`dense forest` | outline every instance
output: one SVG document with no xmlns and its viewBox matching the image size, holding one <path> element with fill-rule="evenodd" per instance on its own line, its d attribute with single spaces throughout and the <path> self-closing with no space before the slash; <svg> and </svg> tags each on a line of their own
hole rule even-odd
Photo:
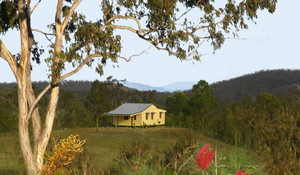
<svg viewBox="0 0 300 175">
<path fill-rule="evenodd" d="M 167 92 L 145 91 L 140 91 L 126 87 L 119 81 L 109 76 L 106 81 L 101 82 L 97 80 L 93 82 L 83 81 L 66 81 L 60 84 L 62 90 L 60 94 L 54 126 L 55 129 L 61 129 L 79 127 L 96 127 L 96 120 L 99 126 L 112 126 L 111 118 L 99 118 L 102 114 L 111 110 L 125 102 L 152 103 L 159 107 L 167 110 L 166 124 L 170 126 L 190 128 L 231 144 L 256 150 L 266 164 L 265 167 L 271 174 L 293 173 L 299 170 L 300 146 L 299 140 L 300 138 L 300 116 L 299 112 L 300 106 L 300 90 L 299 86 L 300 78 L 300 71 L 280 70 L 274 70 L 272 71 L 263 71 L 210 85 L 206 81 L 201 80 L 189 91 L 169 93 Z M 0 132 L 8 132 L 17 130 L 17 90 L 15 84 L 2 83 L 0 86 Z M 42 114 L 46 112 L 49 95 L 46 94 L 38 106 Z M 34 87 L 36 93 L 42 90 L 47 84 L 46 82 L 35 82 Z"/>
</svg>

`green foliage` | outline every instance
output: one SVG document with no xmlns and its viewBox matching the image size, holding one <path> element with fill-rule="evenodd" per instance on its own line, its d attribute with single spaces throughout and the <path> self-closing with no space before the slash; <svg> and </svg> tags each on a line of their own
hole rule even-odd
<svg viewBox="0 0 300 175">
<path fill-rule="evenodd" d="M 257 151 L 262 162 L 264 162 L 265 166 L 264 170 L 271 174 L 292 174 L 297 171 L 297 163 L 299 151 L 299 136 L 297 139 L 297 124 L 299 104 L 295 103 L 290 100 L 286 103 L 285 99 L 280 99 L 268 93 L 261 93 L 254 101 L 248 100 L 243 103 L 235 103 L 231 104 L 224 109 L 222 118 L 218 122 L 219 124 L 215 126 L 216 128 L 216 136 L 229 143 L 251 148 Z M 298 109 L 291 107 L 295 105 L 298 105 Z"/>
<path fill-rule="evenodd" d="M 13 0 L 11 1 L 2 1 L 0 4 L 0 34 L 6 33 L 9 29 L 19 28 L 18 27 L 18 18 L 17 13 L 18 11 L 17 6 L 18 0 Z"/>
<path fill-rule="evenodd" d="M 94 121 L 92 117 L 92 113 L 85 107 L 81 97 L 78 96 L 74 94 L 69 91 L 61 91 L 60 96 L 60 102 L 57 107 L 57 111 L 56 122 L 54 126 L 56 128 L 64 128 L 85 127 L 90 127 L 94 126 Z"/>
<path fill-rule="evenodd" d="M 15 87 L 11 89 L 0 89 L 0 133 L 3 132 L 8 132 L 12 131 L 17 130 L 17 120 L 18 116 L 17 109 L 18 109 L 17 102 L 17 88 Z"/>
<path fill-rule="evenodd" d="M 181 92 L 176 92 L 170 96 L 166 99 L 166 110 L 168 111 L 167 122 L 167 124 L 177 126 L 183 127 L 187 127 L 187 117 L 189 110 L 189 100 L 188 96 L 185 93 Z M 169 120 L 170 123 L 168 123 Z"/>
<path fill-rule="evenodd" d="M 191 114 L 193 118 L 191 124 L 192 128 L 194 128 L 202 131 L 203 132 L 207 132 L 208 128 L 210 125 L 211 121 L 214 117 L 214 112 L 217 105 L 215 98 L 213 94 L 213 90 L 212 89 L 206 81 L 202 80 L 197 83 L 197 84 L 193 86 L 192 91 L 192 96 L 190 102 Z"/>
<path fill-rule="evenodd" d="M 182 102 L 188 99 L 179 97 L 185 97 L 184 93 L 177 92 L 171 95 L 166 101 L 166 105 L 170 118 L 169 122 L 181 126 L 177 123 L 182 119 L 189 124 L 183 126 L 199 130 L 207 134 L 218 138 L 228 143 L 237 145 L 256 150 L 264 165 L 264 171 L 273 174 L 286 174 L 295 173 L 298 167 L 297 162 L 299 158 L 299 129 L 299 88 L 294 87 L 286 96 L 277 97 L 266 92 L 262 93 L 253 100 L 247 97 L 243 102 L 224 103 L 218 106 L 214 97 L 213 91 L 205 81 L 199 81 L 199 83 L 193 87 L 191 97 L 187 106 Z M 183 107 L 189 111 L 188 113 L 183 113 Z"/>
<path fill-rule="evenodd" d="M 151 44 L 158 49 L 167 51 L 169 54 L 183 60 L 191 57 L 196 60 L 200 60 L 201 54 L 199 48 L 201 43 L 206 42 L 210 44 L 215 50 L 220 48 L 225 40 L 225 36 L 232 31 L 234 37 L 240 29 L 244 29 L 248 28 L 247 21 L 252 21 L 258 17 L 258 10 L 268 10 L 271 14 L 275 11 L 277 0 L 250 0 L 238 2 L 231 0 L 221 3 L 207 0 L 203 1 L 179 0 L 181 1 L 167 0 L 153 0 L 149 1 L 139 0 L 127 1 L 129 0 L 122 0 L 114 1 L 104 0 L 94 5 L 100 5 L 101 11 L 95 14 L 97 20 L 90 21 L 86 19 L 85 15 L 79 12 L 75 11 L 72 16 L 63 32 L 64 38 L 64 45 L 63 50 L 58 53 L 52 53 L 48 59 L 52 80 L 52 84 L 57 84 L 66 63 L 70 63 L 74 66 L 81 64 L 87 55 L 92 55 L 93 59 L 88 60 L 87 65 L 90 66 L 98 57 L 98 64 L 97 71 L 101 76 L 103 73 L 103 67 L 109 59 L 110 61 L 117 62 L 120 55 L 122 46 L 121 35 L 117 33 L 117 30 L 126 30 L 134 33 L 141 39 Z M 22 16 L 28 20 L 29 36 L 33 39 L 30 20 L 31 7 L 26 2 L 24 8 L 25 14 L 19 14 L 18 5 L 18 0 L 11 1 L 2 1 L 0 5 L 0 33 L 5 33 L 10 29 L 19 28 L 19 18 Z M 66 0 L 63 4 L 61 17 L 63 21 L 67 17 L 74 2 L 71 0 Z M 55 23 L 47 25 L 52 32 L 45 35 L 55 35 L 56 30 Z M 136 23 L 133 27 L 129 24 L 121 25 L 120 20 L 132 20 Z M 40 53 L 33 49 L 34 58 L 39 64 L 40 60 Z M 38 41 L 32 41 L 37 47 Z M 16 62 L 20 58 L 16 54 Z M 53 45 L 50 45 L 51 49 L 53 49 Z"/>
<path fill-rule="evenodd" d="M 250 125 L 254 128 L 253 139 L 254 137 L 255 146 L 254 146 L 262 157 L 263 160 L 266 161 L 266 167 L 268 171 L 272 174 L 287 174 L 296 170 L 294 169 L 297 165 L 297 158 L 296 156 L 298 143 L 295 134 L 297 129 L 295 117 L 290 111 L 289 107 L 284 105 L 275 97 L 270 94 L 262 93 L 256 100 L 254 103 L 255 109 L 253 116 L 253 120 Z"/>
<path fill-rule="evenodd" d="M 22 159 L 21 150 L 19 149 L 19 145 L 18 134 L 15 129 L 15 131 L 7 133 L 0 133 L 0 174 L 22 175 L 26 175 L 25 167 L 24 163 Z"/>
<path fill-rule="evenodd" d="M 197 83 L 197 84 L 193 86 L 192 93 L 190 99 L 184 92 L 176 92 L 167 98 L 165 103 L 168 113 L 167 113 L 170 118 L 168 122 L 175 126 L 188 127 L 206 132 L 208 133 L 210 128 L 213 123 L 215 119 L 214 114 L 215 108 L 217 107 L 217 103 L 214 97 L 212 88 L 208 84 L 206 81 L 202 80 Z"/>
<path fill-rule="evenodd" d="M 103 83 L 96 80 L 92 84 L 91 89 L 88 95 L 89 109 L 95 113 L 95 115 L 99 116 L 104 113 L 109 111 L 114 107 L 113 104 L 112 100 L 110 98 L 111 91 L 113 91 L 114 86 L 118 86 L 117 84 L 115 85 L 112 83 Z"/>
<path fill-rule="evenodd" d="M 59 85 L 62 89 L 59 96 L 60 100 L 57 107 L 56 120 L 54 123 L 54 128 L 59 129 L 79 127 L 90 127 L 95 126 L 96 118 L 125 102 L 155 103 L 156 99 L 156 91 L 140 91 L 124 87 L 120 82 L 109 77 L 108 80 L 104 82 L 94 81 L 96 82 L 84 82 L 66 81 Z M 0 91 L 0 132 L 7 132 L 17 130 L 18 107 L 17 104 L 17 90 L 14 84 L 1 84 Z M 42 98 L 38 105 L 41 116 L 45 116 L 48 108 L 49 93 L 47 93 L 44 98 Z M 36 95 L 47 85 L 47 82 L 36 82 L 33 86 Z M 99 126 L 112 126 L 112 118 L 100 118 L 99 122 Z M 46 118 L 42 117 L 42 121 Z"/>
<path fill-rule="evenodd" d="M 182 164 L 188 160 L 187 164 L 182 167 L 178 174 L 199 174 L 196 168 L 196 163 L 194 159 L 199 148 L 209 142 L 213 148 L 217 150 L 217 154 L 218 172 L 225 174 L 234 174 L 239 167 L 245 169 L 252 174 L 265 174 L 257 157 L 253 151 L 229 145 L 201 134 L 197 134 L 196 132 L 189 129 L 177 128 L 149 128 L 145 129 L 135 128 L 100 128 L 99 132 L 95 132 L 95 128 L 86 129 L 83 128 L 79 129 L 55 130 L 48 148 L 50 152 L 53 145 L 70 134 L 80 134 L 86 141 L 85 148 L 81 155 L 58 174 L 82 174 L 86 173 L 91 175 L 106 174 L 135 174 L 174 174 Z M 0 174 L 7 172 L 2 170 L 10 170 L 11 174 L 24 174 L 24 167 L 20 153 L 18 140 L 17 133 L 0 134 L 0 143 L 2 147 L 0 147 Z M 137 169 L 131 168 L 123 155 L 127 155 L 127 159 L 131 164 L 135 163 Z M 136 162 L 139 158 L 140 162 Z"/>
</svg>

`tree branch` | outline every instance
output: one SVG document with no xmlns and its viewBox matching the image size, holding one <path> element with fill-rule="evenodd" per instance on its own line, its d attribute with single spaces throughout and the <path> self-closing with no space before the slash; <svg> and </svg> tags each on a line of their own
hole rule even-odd
<svg viewBox="0 0 300 175">
<path fill-rule="evenodd" d="M 151 30 L 147 29 L 142 29 L 141 26 L 140 22 L 137 18 L 130 16 L 116 16 L 111 18 L 107 21 L 107 25 L 100 28 L 100 30 L 101 30 L 108 27 L 108 26 L 112 27 L 113 26 L 118 26 L 120 25 L 115 25 L 109 24 L 113 21 L 119 19 L 123 19 L 127 20 L 130 19 L 135 21 L 138 27 L 138 30 L 136 30 L 130 27 L 130 28 L 136 32 L 140 33 L 139 34 L 147 32 L 152 32 Z M 121 26 L 124 27 L 129 27 L 127 26 Z"/>
<path fill-rule="evenodd" d="M 134 33 L 135 33 L 139 32 L 135 29 L 131 27 L 127 26 L 114 25 L 111 25 L 107 26 L 102 26 L 106 28 L 109 27 L 111 27 L 117 29 L 121 29 L 130 31 Z"/>
<path fill-rule="evenodd" d="M 145 41 L 149 42 L 152 45 L 157 49 L 166 51 L 171 55 L 177 56 L 176 55 L 178 54 L 170 49 L 171 48 L 165 47 L 160 47 L 157 45 L 161 42 L 165 42 L 167 41 L 157 39 L 153 36 L 150 35 L 153 31 L 146 29 L 142 29 L 140 28 L 140 24 L 138 20 L 136 18 L 128 16 L 128 17 L 121 16 L 117 16 L 112 18 L 107 22 L 110 23 L 114 20 L 119 19 L 131 19 L 135 20 L 139 28 L 138 30 L 135 29 L 131 27 L 127 26 L 118 25 L 108 24 L 100 28 L 100 30 L 102 30 L 108 27 L 111 27 L 115 29 L 127 30 L 138 35 L 138 37 L 139 37 Z M 119 58 L 123 59 L 128 62 L 132 60 L 130 59 L 134 56 L 139 56 L 143 53 L 137 55 L 133 55 L 129 58 L 128 58 L 118 55 Z M 195 39 L 206 39 L 209 37 L 199 37 L 195 36 L 191 33 L 189 33 L 190 36 Z M 196 49 L 194 49 L 188 56 L 188 57 L 192 55 L 195 51 Z M 215 24 L 216 25 L 223 22 L 224 20 L 223 18 L 223 20 Z M 144 34 L 143 36 L 141 33 L 145 33 Z M 201 42 L 200 46 L 202 44 Z M 147 33 L 144 32 L 149 32 Z"/>
<path fill-rule="evenodd" d="M 36 29 L 33 29 L 31 30 L 45 35 L 46 39 L 50 42 L 51 42 L 52 45 L 53 43 L 49 37 L 48 39 L 48 35 L 54 35 L 52 36 L 56 35 L 52 33 L 46 33 L 40 30 Z"/>
<path fill-rule="evenodd" d="M 14 57 L 8 50 L 5 46 L 1 39 L 0 40 L 0 57 L 1 57 L 8 62 L 9 65 L 15 76 L 17 76 L 17 70 L 18 66 L 16 61 Z"/>
<path fill-rule="evenodd" d="M 106 22 L 109 23 L 110 23 L 114 20 L 119 19 L 123 19 L 128 20 L 126 19 L 131 19 L 135 21 L 138 27 L 138 31 L 141 32 L 142 31 L 140 22 L 139 21 L 137 18 L 130 16 L 116 16 L 111 18 Z"/>
<path fill-rule="evenodd" d="M 146 50 L 148 50 L 152 47 L 148 47 L 148 48 L 142 51 L 141 53 L 132 55 L 128 58 L 118 55 L 119 58 L 123 59 L 127 62 L 130 62 L 131 61 L 133 57 L 141 56 L 143 54 L 147 54 Z"/>
<path fill-rule="evenodd" d="M 31 0 L 27 0 L 27 6 L 26 4 L 27 9 L 30 9 L 30 6 Z"/>
<path fill-rule="evenodd" d="M 103 54 L 96 53 L 95 54 L 87 55 L 83 62 L 75 69 L 72 71 L 62 76 L 61 77 L 58 81 L 57 84 L 60 80 L 61 81 L 71 76 L 76 73 L 80 70 L 81 70 L 84 65 L 91 59 L 97 57 L 101 57 L 102 55 Z"/>
<path fill-rule="evenodd" d="M 40 171 L 43 164 L 43 156 L 45 152 L 47 145 L 48 144 L 52 129 L 57 105 L 59 93 L 59 87 L 56 86 L 52 88 L 50 98 L 49 104 L 47 112 L 45 121 L 44 122 L 44 127 L 43 131 L 40 136 L 40 140 L 39 144 L 37 148 L 37 167 Z"/>
<path fill-rule="evenodd" d="M 45 35 L 56 35 L 52 33 L 47 33 L 37 29 L 33 29 L 31 30 Z"/>
<path fill-rule="evenodd" d="M 188 13 L 193 9 L 195 8 L 191 8 L 182 13 L 179 17 L 174 20 L 177 21 L 187 14 Z M 195 5 L 196 8 L 200 3 L 202 0 L 198 0 L 196 4 Z M 177 2 L 176 1 L 176 3 L 177 3 Z"/>
<path fill-rule="evenodd" d="M 175 21 L 178 21 L 179 20 L 188 13 L 192 10 L 192 9 L 193 8 L 189 9 L 181 14 L 178 18 L 175 19 Z"/>
<path fill-rule="evenodd" d="M 195 29 L 197 30 L 207 28 L 211 26 L 209 25 L 205 25 L 207 26 L 201 26 Z M 220 21 L 219 22 L 212 24 L 215 26 L 221 23 L 224 23 L 225 21 L 225 17 Z"/>
<path fill-rule="evenodd" d="M 32 10 L 31 9 L 30 15 L 32 15 L 32 14 L 37 7 L 41 1 L 42 0 L 39 0 Z"/>
<path fill-rule="evenodd" d="M 93 58 L 102 56 L 102 54 L 90 54 L 92 55 L 88 55 L 80 65 L 74 70 L 62 76 L 61 77 L 55 84 L 56 84 L 65 79 L 78 72 L 89 60 Z M 27 115 L 26 118 L 29 119 L 33 112 L 36 107 L 36 106 L 40 100 L 51 87 L 51 84 L 49 84 L 38 96 L 35 101 L 31 106 Z"/>
<path fill-rule="evenodd" d="M 69 21 L 69 20 L 74 13 L 75 10 L 81 2 L 83 0 L 75 0 L 70 10 L 69 11 L 69 12 L 66 16 L 62 24 L 62 29 L 61 27 L 62 32 L 63 32 L 67 25 Z"/>
<path fill-rule="evenodd" d="M 49 84 L 38 96 L 34 102 L 31 106 L 28 113 L 27 114 L 26 119 L 28 120 L 32 114 L 34 110 L 36 107 L 36 106 L 40 100 L 51 87 L 51 84 Z"/>
</svg>

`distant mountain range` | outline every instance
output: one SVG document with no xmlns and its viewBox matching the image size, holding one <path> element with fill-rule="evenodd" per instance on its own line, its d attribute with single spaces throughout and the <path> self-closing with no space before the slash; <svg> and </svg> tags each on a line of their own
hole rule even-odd
<svg viewBox="0 0 300 175">
<path fill-rule="evenodd" d="M 139 90 L 143 91 L 154 90 L 158 91 L 159 92 L 170 92 L 179 91 L 190 90 L 193 86 L 193 85 L 197 83 L 193 82 L 183 81 L 180 81 L 165 85 L 166 86 L 157 87 L 151 86 L 144 84 L 132 82 L 125 81 L 127 82 L 123 83 L 124 85 L 125 86 Z"/>
<path fill-rule="evenodd" d="M 168 92 L 181 91 L 190 90 L 193 86 L 193 85 L 197 83 L 185 81 L 180 81 L 173 83 L 160 87 L 156 87 L 140 83 L 130 82 L 126 81 L 125 83 L 121 82 L 124 86 L 142 91 L 145 91 L 154 90 L 158 92 Z M 60 86 L 64 89 L 75 91 L 88 92 L 90 89 L 92 82 L 88 81 L 74 81 L 70 80 L 72 81 L 64 81 L 60 83 Z M 33 83 L 40 91 L 48 85 L 48 82 L 45 81 L 41 81 L 39 82 L 35 82 Z M 17 85 L 15 84 L 17 83 L 0 83 L 0 88 L 11 88 Z"/>
<path fill-rule="evenodd" d="M 269 70 L 256 72 L 252 74 L 245 75 L 235 78 L 228 80 L 226 80 L 211 84 L 212 89 L 214 90 L 214 94 L 218 101 L 221 102 L 239 101 L 243 100 L 247 97 L 256 98 L 261 92 L 266 92 L 278 95 L 282 95 L 285 96 L 289 94 L 293 88 L 300 88 L 300 70 Z M 121 82 L 125 86 L 131 89 L 136 89 L 141 91 L 145 91 L 154 90 L 162 94 L 166 92 L 185 91 L 189 93 L 193 86 L 196 82 L 180 81 L 163 86 L 159 87 L 155 87 L 139 83 L 129 82 Z M 62 89 L 69 90 L 74 92 L 78 92 L 82 94 L 86 94 L 89 92 L 92 82 L 88 81 L 63 81 L 60 85 Z M 33 84 L 38 90 L 42 90 L 43 88 L 47 86 L 48 82 L 34 82 Z M 16 83 L 0 83 L 0 88 L 12 88 L 16 86 Z"/>
</svg>

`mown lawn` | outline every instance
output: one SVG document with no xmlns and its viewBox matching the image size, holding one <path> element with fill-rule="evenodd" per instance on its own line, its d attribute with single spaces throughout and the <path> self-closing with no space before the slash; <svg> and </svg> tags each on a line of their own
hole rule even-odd
<svg viewBox="0 0 300 175">
<path fill-rule="evenodd" d="M 213 149 L 217 150 L 217 156 L 218 174 L 234 174 L 235 171 L 240 168 L 248 169 L 256 174 L 263 174 L 257 166 L 258 162 L 257 157 L 251 151 L 236 147 L 205 136 L 188 129 L 180 128 L 157 127 L 153 128 L 100 128 L 98 132 L 93 128 L 71 129 L 53 131 L 47 154 L 51 154 L 51 147 L 60 140 L 67 137 L 72 134 L 75 135 L 80 135 L 81 139 L 85 139 L 84 151 L 75 163 L 70 165 L 71 169 L 67 170 L 70 174 L 76 174 L 74 170 L 79 166 L 82 169 L 97 169 L 94 174 L 99 174 L 99 172 L 106 174 L 116 172 L 113 174 L 121 174 L 120 172 L 127 171 L 123 174 L 138 174 L 139 171 L 146 172 L 142 174 L 154 174 L 161 173 L 168 174 L 163 161 L 158 161 L 161 159 L 169 160 L 172 155 L 180 149 L 179 145 L 193 145 L 196 147 L 190 155 L 194 154 L 202 146 L 207 143 L 211 143 Z M 24 174 L 24 168 L 23 161 L 20 152 L 17 133 L 5 133 L 0 135 L 0 175 L 5 174 Z M 124 161 L 122 155 L 131 150 L 133 142 L 142 145 L 146 145 L 147 148 L 140 148 L 146 153 L 141 155 L 138 160 L 148 159 L 142 163 L 133 162 L 137 160 Z M 198 175 L 194 158 L 189 161 L 185 168 L 192 168 L 194 173 Z M 113 171 L 111 167 L 119 169 L 118 171 Z M 144 167 L 150 165 L 149 161 L 153 161 L 150 167 Z M 186 161 L 183 156 L 181 162 Z M 164 154 L 164 158 L 159 156 Z M 125 168 L 121 166 L 130 166 Z M 184 170 L 181 171 L 184 175 Z M 155 169 L 160 169 L 159 171 Z"/>
</svg>

